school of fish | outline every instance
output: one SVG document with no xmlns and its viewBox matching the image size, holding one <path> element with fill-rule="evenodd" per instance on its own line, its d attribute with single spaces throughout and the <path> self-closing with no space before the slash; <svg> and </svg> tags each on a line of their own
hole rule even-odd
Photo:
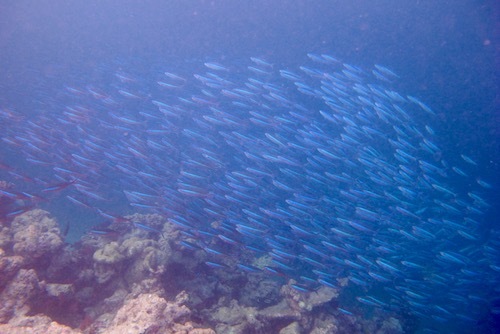
<svg viewBox="0 0 500 334">
<path fill-rule="evenodd" d="M 97 75 L 76 77 L 55 95 L 47 96 L 45 106 L 29 117 L 6 107 L 0 110 L 2 146 L 26 161 L 36 176 L 9 167 L 8 161 L 2 161 L 3 172 L 32 183 L 39 195 L 1 191 L 4 196 L 32 199 L 57 192 L 64 203 L 94 211 L 111 220 L 120 214 L 106 208 L 110 199 L 126 200 L 134 211 L 160 213 L 181 230 L 185 247 L 205 250 L 213 259 L 206 264 L 215 268 L 226 266 L 228 257 L 243 271 L 263 271 L 297 280 L 294 288 L 300 291 L 312 290 L 321 285 L 337 287 L 339 278 L 347 278 L 354 289 L 359 303 L 380 309 L 399 310 L 429 322 L 474 324 L 488 309 L 499 282 L 500 262 L 498 230 L 483 231 L 482 219 L 489 206 L 485 198 L 492 186 L 477 176 L 478 164 L 469 155 L 442 150 L 437 132 L 431 127 L 437 113 L 417 98 L 391 90 L 399 76 L 379 64 L 368 70 L 343 63 L 329 55 L 309 54 L 303 65 L 283 69 L 263 58 L 251 58 L 246 65 L 227 65 L 217 62 L 201 62 L 197 75 L 170 64 L 155 67 L 147 74 L 128 71 L 122 64 L 96 69 Z M 248 254 L 258 257 L 267 255 L 271 261 L 264 267 L 255 266 Z M 339 308 L 348 315 L 349 308 Z"/>
</svg>

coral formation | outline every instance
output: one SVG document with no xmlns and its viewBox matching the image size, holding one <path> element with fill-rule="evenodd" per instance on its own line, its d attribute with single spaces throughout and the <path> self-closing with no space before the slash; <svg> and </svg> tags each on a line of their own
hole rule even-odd
<svg viewBox="0 0 500 334">
<path fill-rule="evenodd" d="M 315 290 L 298 289 L 293 279 L 286 282 L 280 277 L 271 277 L 260 271 L 247 272 L 236 270 L 230 258 L 223 259 L 223 266 L 217 269 L 211 268 L 205 263 L 210 257 L 203 250 L 180 243 L 179 232 L 161 215 L 136 215 L 125 217 L 123 221 L 109 223 L 108 230 L 117 233 L 101 234 L 89 233 L 76 245 L 64 244 L 58 225 L 48 212 L 37 209 L 20 214 L 0 229 L 0 332 L 18 333 L 156 333 L 201 334 L 274 333 L 287 334 L 310 333 L 403 333 L 403 326 L 397 318 L 376 314 L 370 319 L 364 319 L 359 316 L 343 314 L 335 309 L 339 291 L 347 284 L 347 280 L 338 279 L 338 290 L 325 286 Z M 253 259 L 255 266 L 269 266 L 268 255 Z"/>
<path fill-rule="evenodd" d="M 42 287 L 39 281 L 35 270 L 31 269 L 20 269 L 15 276 L 7 285 L 3 290 L 0 295 L 1 306 L 0 311 L 0 322 L 4 322 L 14 316 L 22 316 L 26 314 L 30 311 L 30 302 L 41 293 Z"/>
<path fill-rule="evenodd" d="M 24 334 L 28 333 L 33 334 L 45 334 L 49 333 L 68 334 L 81 334 L 82 331 L 63 325 L 52 320 L 50 317 L 42 315 L 37 315 L 33 316 L 28 316 L 16 317 L 12 319 L 8 324 L 0 324 L 0 333 L 20 334 Z"/>
<path fill-rule="evenodd" d="M 315 307 L 326 303 L 337 297 L 338 297 L 338 291 L 332 288 L 323 286 L 318 289 L 318 290 L 306 293 L 295 290 L 292 286 L 295 282 L 291 279 L 289 283 L 281 288 L 281 292 L 290 307 L 291 308 L 300 312 L 301 310 L 310 311 Z"/>
<path fill-rule="evenodd" d="M 24 213 L 16 217 L 11 224 L 11 231 L 13 244 L 12 249 L 14 254 L 22 256 L 26 259 L 33 262 L 38 260 L 44 256 L 49 256 L 63 246 L 63 241 L 61 237 L 59 228 L 56 221 L 50 217 L 48 212 L 38 209 Z"/>
<path fill-rule="evenodd" d="M 165 299 L 153 294 L 142 294 L 134 298 L 127 300 L 117 312 L 106 331 L 108 334 L 120 334 L 128 332 L 138 333 L 142 333 L 146 331 L 167 332 L 171 332 L 171 326 L 177 320 L 190 314 L 190 310 L 182 304 L 185 296 L 178 296 L 174 302 L 168 303 Z"/>
</svg>

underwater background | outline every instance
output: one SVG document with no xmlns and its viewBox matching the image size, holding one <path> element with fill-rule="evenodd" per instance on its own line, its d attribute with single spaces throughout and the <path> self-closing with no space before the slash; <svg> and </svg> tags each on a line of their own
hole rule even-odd
<svg viewBox="0 0 500 334">
<path fill-rule="evenodd" d="M 0 332 L 157 333 L 497 333 L 499 324 L 500 232 L 498 226 L 498 7 L 494 1 L 141 1 L 17 1 L 0 5 Z"/>
</svg>

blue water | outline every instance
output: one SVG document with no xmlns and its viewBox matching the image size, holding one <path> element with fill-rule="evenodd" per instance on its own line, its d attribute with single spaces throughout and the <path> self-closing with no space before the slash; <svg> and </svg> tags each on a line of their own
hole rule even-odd
<svg viewBox="0 0 500 334">
<path fill-rule="evenodd" d="M 497 14 L 493 2 L 463 2 L 459 4 L 372 2 L 292 2 L 193 1 L 164 4 L 158 1 L 110 2 L 23 1 L 1 6 L 0 100 L 2 141 L 0 161 L 36 182 L 16 177 L 7 169 L 0 170 L 1 179 L 11 181 L 22 191 L 40 194 L 50 201 L 41 204 L 62 221 L 72 220 L 66 241 L 75 242 L 106 214 L 124 215 L 136 212 L 160 212 L 206 234 L 199 237 L 195 247 L 206 248 L 214 239 L 226 237 L 216 250 L 233 257 L 238 265 L 249 265 L 236 257 L 240 248 L 255 247 L 265 252 L 287 252 L 271 269 L 299 280 L 300 288 L 311 289 L 332 283 L 338 275 L 355 281 L 342 297 L 345 310 L 365 305 L 367 314 L 374 309 L 396 311 L 416 319 L 415 331 L 432 328 L 438 332 L 494 332 L 498 314 L 498 171 L 498 107 L 495 56 L 499 37 L 493 33 Z M 399 114 L 385 123 L 371 108 L 365 120 L 344 114 L 332 120 L 335 108 L 328 109 L 324 96 L 342 97 L 344 82 L 348 98 L 374 86 L 415 97 L 433 111 L 429 113 L 417 103 L 379 96 L 371 89 L 368 104 L 359 100 L 344 109 L 353 114 L 378 103 L 401 106 L 410 116 Z M 374 180 L 370 171 L 391 174 L 399 166 L 408 179 Z M 336 82 L 323 73 L 338 73 L 341 85 L 319 92 L 323 81 Z M 322 253 L 333 251 L 331 244 L 342 247 L 342 264 Z M 221 228 L 211 228 L 203 220 L 206 216 L 225 222 Z M 296 91 L 296 81 L 319 90 L 309 94 Z M 373 73 L 375 63 L 397 74 L 382 73 L 382 80 Z M 230 89 L 250 89 L 250 96 L 233 96 Z M 182 108 L 165 113 L 155 101 Z M 397 148 L 412 156 L 392 160 Z M 317 76 L 300 69 L 304 66 L 321 71 Z M 432 263 L 426 270 L 400 263 L 407 260 L 420 267 Z M 435 296 L 430 294 L 446 285 L 451 289 Z M 410 146 L 389 146 L 387 138 Z M 53 150 L 45 158 L 36 148 Z M 55 123 L 63 133 L 47 131 Z M 73 113 L 67 106 L 89 108 Z M 87 207 L 73 203 L 67 196 L 84 202 Z M 455 223 L 466 225 L 459 236 Z M 325 178 L 325 171 L 337 175 L 337 179 Z M 321 270 L 312 277 L 307 276 L 312 269 Z M 411 183 L 418 173 L 423 181 Z M 332 155 L 343 154 L 338 164 Z M 44 125 L 42 130 L 26 121 Z M 370 191 L 384 198 L 370 198 Z M 59 144 L 46 147 L 44 140 Z M 234 117 L 221 116 L 220 109 Z M 163 88 L 159 82 L 176 87 Z M 288 115 L 291 110 L 303 117 Z M 77 178 L 76 185 L 66 183 Z"/>
</svg>

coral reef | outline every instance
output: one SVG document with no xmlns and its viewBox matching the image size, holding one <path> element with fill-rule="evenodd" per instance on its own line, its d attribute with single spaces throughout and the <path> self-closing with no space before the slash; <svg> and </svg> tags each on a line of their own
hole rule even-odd
<svg viewBox="0 0 500 334">
<path fill-rule="evenodd" d="M 339 291 L 347 284 L 347 280 L 338 279 L 338 290 L 324 286 L 316 290 L 297 289 L 294 280 L 285 281 L 279 277 L 271 277 L 262 271 L 245 272 L 236 269 L 232 258 L 223 258 L 221 268 L 215 269 L 207 266 L 208 254 L 201 249 L 182 246 L 179 232 L 161 215 L 133 215 L 107 225 L 105 233 L 88 233 L 75 245 L 64 244 L 57 222 L 45 211 L 37 209 L 20 214 L 0 229 L 0 333 L 150 333 L 209 334 L 279 333 L 284 334 L 313 333 L 366 333 L 391 334 L 403 332 L 403 326 L 398 319 L 387 314 L 377 314 L 366 320 L 359 316 L 343 314 L 337 310 Z M 263 256 L 252 261 L 256 267 L 269 265 L 269 257 Z M 240 255 L 251 260 L 251 254 Z"/>
</svg>

